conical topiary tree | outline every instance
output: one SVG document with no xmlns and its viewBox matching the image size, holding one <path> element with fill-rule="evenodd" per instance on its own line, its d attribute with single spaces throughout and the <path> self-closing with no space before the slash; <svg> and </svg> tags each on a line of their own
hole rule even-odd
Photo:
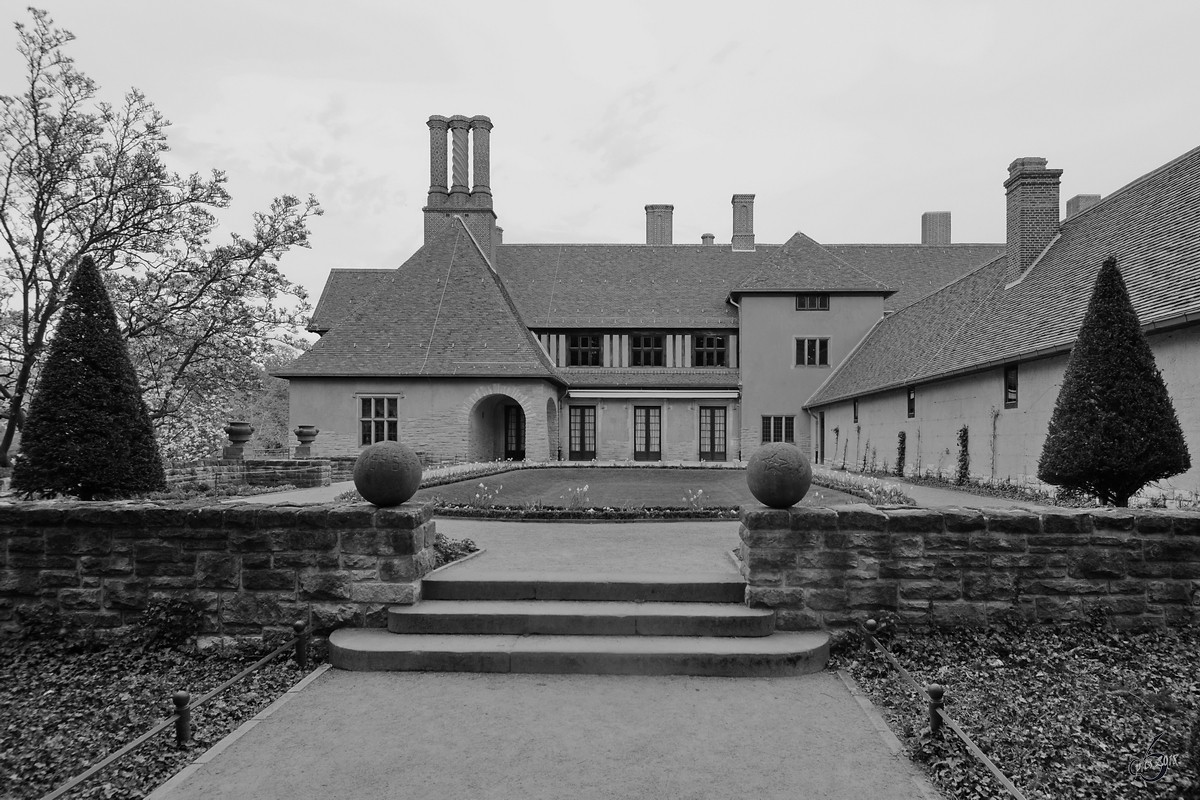
<svg viewBox="0 0 1200 800">
<path fill-rule="evenodd" d="M 12 488 L 26 493 L 69 494 L 88 500 L 100 497 L 119 497 L 166 488 L 163 466 L 150 418 L 109 298 L 99 272 L 90 256 L 82 259 L 68 289 L 64 309 L 22 431 L 21 454 L 12 471 Z"/>
<path fill-rule="evenodd" d="M 1115 258 L 1110 257 L 1102 265 L 1075 345 L 1069 358 L 1037 470 L 1041 481 L 1097 496 L 1103 503 L 1126 507 L 1130 497 L 1151 481 L 1163 479 L 1190 469 L 1191 464 L 1186 442 L 1164 382 L 1130 299 Z"/>
</svg>

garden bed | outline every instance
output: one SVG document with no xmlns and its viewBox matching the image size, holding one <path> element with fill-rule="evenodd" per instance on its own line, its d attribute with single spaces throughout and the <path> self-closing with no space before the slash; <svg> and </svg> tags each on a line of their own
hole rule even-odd
<svg viewBox="0 0 1200 800">
<path fill-rule="evenodd" d="M 84 771 L 91 764 L 126 745 L 174 712 L 170 695 L 183 688 L 195 698 L 232 677 L 269 651 L 266 645 L 219 645 L 202 654 L 191 648 L 142 648 L 128 635 L 102 642 L 82 630 L 34 639 L 0 639 L 0 770 L 4 798 L 39 798 Z M 176 747 L 173 728 L 169 728 L 67 794 L 66 798 L 141 798 L 290 689 L 305 673 L 285 653 L 192 712 L 193 741 L 184 748 Z M 309 662 L 310 671 L 319 659 Z"/>
<path fill-rule="evenodd" d="M 879 635 L 919 684 L 939 683 L 946 687 L 946 711 L 959 722 L 974 741 L 1029 798 L 1172 798 L 1200 796 L 1195 732 L 1200 674 L 1194 657 L 1200 644 L 1200 630 L 1195 627 L 1130 634 L 1112 631 L 1099 616 L 1090 624 L 1061 627 L 1011 621 L 994 629 L 917 629 L 899 633 L 886 624 Z M 912 756 L 949 797 L 1009 799 L 1001 785 L 949 730 L 937 738 L 929 734 L 927 698 L 913 694 L 884 658 L 855 634 L 835 650 L 830 669 L 847 669 L 879 709 Z"/>
</svg>

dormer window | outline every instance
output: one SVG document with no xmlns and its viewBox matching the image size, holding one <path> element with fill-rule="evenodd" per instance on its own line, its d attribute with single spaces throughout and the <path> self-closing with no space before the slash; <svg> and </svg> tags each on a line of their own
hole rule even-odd
<svg viewBox="0 0 1200 800">
<path fill-rule="evenodd" d="M 829 295 L 823 293 L 819 294 L 797 294 L 796 305 L 797 310 L 820 311 L 829 310 Z"/>
<path fill-rule="evenodd" d="M 574 367 L 602 366 L 602 337 L 598 335 L 570 335 L 568 341 L 568 365 Z"/>
<path fill-rule="evenodd" d="M 722 367 L 726 366 L 727 341 L 725 335 L 716 335 L 702 334 L 694 336 L 693 353 L 693 364 L 697 367 Z"/>
<path fill-rule="evenodd" d="M 665 361 L 664 336 L 660 334 L 635 334 L 630 336 L 630 367 L 664 367 Z"/>
</svg>

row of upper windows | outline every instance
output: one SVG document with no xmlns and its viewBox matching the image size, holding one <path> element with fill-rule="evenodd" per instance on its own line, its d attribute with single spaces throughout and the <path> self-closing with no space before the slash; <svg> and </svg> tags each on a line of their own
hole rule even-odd
<svg viewBox="0 0 1200 800">
<path fill-rule="evenodd" d="M 1004 367 L 1003 394 L 1003 404 L 1005 408 L 1016 408 L 1018 404 L 1018 367 L 1015 363 Z M 915 418 L 916 404 L 916 387 L 911 386 L 906 389 L 906 412 L 908 418 Z M 859 423 L 859 401 L 856 397 L 852 402 L 853 423 Z"/>
<path fill-rule="evenodd" d="M 730 364 L 729 352 L 731 348 L 729 338 L 726 334 L 691 334 L 691 365 L 697 367 L 724 367 Z M 628 365 L 632 367 L 666 367 L 666 334 L 656 333 L 636 333 L 629 336 L 629 354 Z M 567 367 L 598 367 L 604 365 L 604 334 L 573 334 L 566 337 Z"/>
</svg>

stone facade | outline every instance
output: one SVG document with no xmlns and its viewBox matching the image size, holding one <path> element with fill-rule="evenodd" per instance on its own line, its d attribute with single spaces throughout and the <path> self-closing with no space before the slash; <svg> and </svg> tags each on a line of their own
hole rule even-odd
<svg viewBox="0 0 1200 800">
<path fill-rule="evenodd" d="M 16 608 L 55 610 L 69 624 L 110 628 L 132 623 L 151 599 L 174 596 L 194 597 L 206 605 L 205 632 L 252 635 L 266 630 L 285 629 L 298 619 L 309 623 L 318 634 L 339 626 L 385 626 L 387 606 L 419 601 L 421 578 L 435 566 L 433 506 L 410 503 L 384 510 L 371 505 L 290 507 L 249 505 L 190 508 L 149 504 L 38 502 L 0 505 L 0 632 L 15 628 Z"/>
<path fill-rule="evenodd" d="M 986 626 L 997 614 L 1015 611 L 1029 621 L 1064 622 L 1085 620 L 1092 611 L 1106 611 L 1117 628 L 1180 626 L 1200 621 L 1200 513 L 1119 509 L 1055 510 L 1040 513 L 996 510 L 881 508 L 860 505 L 831 508 L 796 507 L 775 511 L 762 506 L 742 507 L 740 552 L 749 605 L 775 607 L 780 630 L 847 627 L 884 612 L 894 612 L 907 623 Z"/>
</svg>

